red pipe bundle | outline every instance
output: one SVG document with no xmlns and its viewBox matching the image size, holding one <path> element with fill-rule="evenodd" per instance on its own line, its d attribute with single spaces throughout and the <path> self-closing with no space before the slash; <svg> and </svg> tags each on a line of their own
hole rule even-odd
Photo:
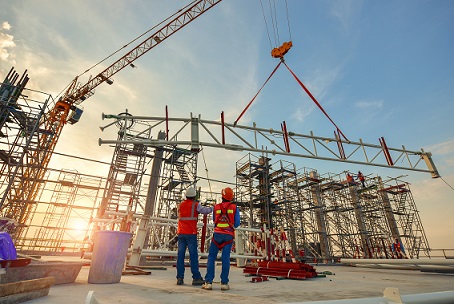
<svg viewBox="0 0 454 304">
<path fill-rule="evenodd" d="M 243 273 L 257 275 L 263 275 L 270 276 L 283 277 L 291 279 L 304 279 L 318 276 L 313 266 L 303 263 L 272 262 L 262 261 L 263 262 L 258 262 L 258 266 L 247 266 L 243 269 Z"/>
</svg>

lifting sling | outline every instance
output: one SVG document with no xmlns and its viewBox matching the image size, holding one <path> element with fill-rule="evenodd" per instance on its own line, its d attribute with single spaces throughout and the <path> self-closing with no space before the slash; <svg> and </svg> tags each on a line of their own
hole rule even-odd
<svg viewBox="0 0 454 304">
<path fill-rule="evenodd" d="M 235 127 L 239 120 L 250 106 L 260 92 L 266 84 L 274 74 L 281 64 L 282 63 L 286 66 L 289 71 L 307 94 L 313 101 L 317 106 L 325 115 L 336 128 L 337 132 L 346 140 L 349 141 L 348 139 L 330 117 L 323 108 L 320 104 L 306 87 L 293 72 L 284 61 L 283 57 L 281 57 L 281 59 L 279 63 L 274 69 L 270 75 L 262 86 L 238 117 L 233 124 Z"/>
</svg>

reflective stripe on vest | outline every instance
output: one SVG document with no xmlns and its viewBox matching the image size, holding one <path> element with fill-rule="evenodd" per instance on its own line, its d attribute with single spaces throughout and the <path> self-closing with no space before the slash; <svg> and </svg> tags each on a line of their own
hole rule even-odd
<svg viewBox="0 0 454 304">
<path fill-rule="evenodd" d="M 222 228 L 227 228 L 231 226 L 229 223 L 219 223 L 215 226 L 217 227 Z M 234 210 L 228 209 L 226 211 L 228 217 L 228 214 L 233 214 Z M 216 214 L 218 215 L 222 214 L 222 210 L 216 210 Z"/>
<path fill-rule="evenodd" d="M 196 207 L 197 203 L 196 201 L 192 201 L 191 209 L 191 213 L 190 217 L 181 217 L 180 220 L 197 220 L 198 218 L 199 217 L 195 216 Z"/>
</svg>

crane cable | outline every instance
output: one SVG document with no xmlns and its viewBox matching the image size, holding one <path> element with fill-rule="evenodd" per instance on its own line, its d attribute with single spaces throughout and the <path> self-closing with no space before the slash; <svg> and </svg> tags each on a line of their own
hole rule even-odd
<svg viewBox="0 0 454 304">
<path fill-rule="evenodd" d="M 289 34 L 290 41 L 292 41 L 292 38 L 290 24 L 288 10 L 288 4 L 287 0 L 285 0 L 286 10 L 287 22 Z"/>
<path fill-rule="evenodd" d="M 267 21 L 266 19 L 263 5 L 262 0 L 260 0 L 261 7 L 262 11 L 262 14 L 264 21 L 267 34 L 270 45 L 270 49 L 272 49 L 273 48 L 270 35 L 269 33 Z"/>
<path fill-rule="evenodd" d="M 276 46 L 280 44 L 279 30 L 277 18 L 276 7 L 274 0 L 273 0 L 273 4 L 272 6 L 271 0 L 269 0 L 270 12 L 271 22 L 273 26 L 274 39 L 275 41 Z"/>
<path fill-rule="evenodd" d="M 214 193 L 212 191 L 210 179 L 208 175 L 208 170 L 204 154 L 204 149 L 201 149 L 203 161 L 204 163 L 206 175 L 207 183 L 208 181 L 209 190 L 210 194 Z"/>
<path fill-rule="evenodd" d="M 453 190 L 454 190 L 453 186 L 452 186 L 446 181 L 441 177 L 439 178 L 449 187 Z"/>
<path fill-rule="evenodd" d="M 274 47 L 271 39 L 270 32 L 264 7 L 262 0 L 260 0 L 261 9 L 269 42 L 270 46 L 270 49 L 272 49 L 280 44 L 279 24 L 277 15 L 277 11 L 276 4 L 275 0 L 268 0 L 269 6 L 270 17 L 271 21 L 270 21 L 273 33 L 274 39 Z M 292 39 L 290 24 L 288 10 L 288 4 L 287 0 L 285 0 L 285 9 L 287 24 L 289 34 L 290 42 Z"/>
</svg>

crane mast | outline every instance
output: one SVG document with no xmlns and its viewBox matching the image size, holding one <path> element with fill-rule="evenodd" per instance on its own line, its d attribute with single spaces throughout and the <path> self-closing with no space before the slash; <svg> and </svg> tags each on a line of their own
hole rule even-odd
<svg viewBox="0 0 454 304">
<path fill-rule="evenodd" d="M 71 119 L 71 115 L 78 109 L 75 107 L 94 94 L 94 89 L 104 82 L 111 83 L 111 77 L 127 66 L 131 65 L 134 61 L 158 45 L 191 22 L 213 7 L 223 0 L 198 0 L 191 4 L 174 18 L 150 35 L 145 40 L 101 72 L 84 84 L 81 84 L 76 76 L 63 94 L 55 104 L 52 109 L 47 112 L 40 123 L 40 130 L 43 130 L 40 135 L 38 141 L 37 148 L 27 164 L 27 168 L 24 174 L 26 183 L 22 185 L 21 189 L 15 189 L 14 194 L 10 197 L 11 201 L 0 207 L 5 214 L 13 214 L 16 220 L 22 224 L 26 222 L 30 213 L 28 205 L 36 200 L 37 196 L 42 185 L 42 180 L 46 172 L 47 167 L 64 126 L 67 122 L 74 123 Z M 20 228 L 16 236 L 22 235 L 25 230 Z M 14 212 L 18 210 L 12 210 L 12 205 L 16 209 L 19 204 L 21 212 Z"/>
</svg>

